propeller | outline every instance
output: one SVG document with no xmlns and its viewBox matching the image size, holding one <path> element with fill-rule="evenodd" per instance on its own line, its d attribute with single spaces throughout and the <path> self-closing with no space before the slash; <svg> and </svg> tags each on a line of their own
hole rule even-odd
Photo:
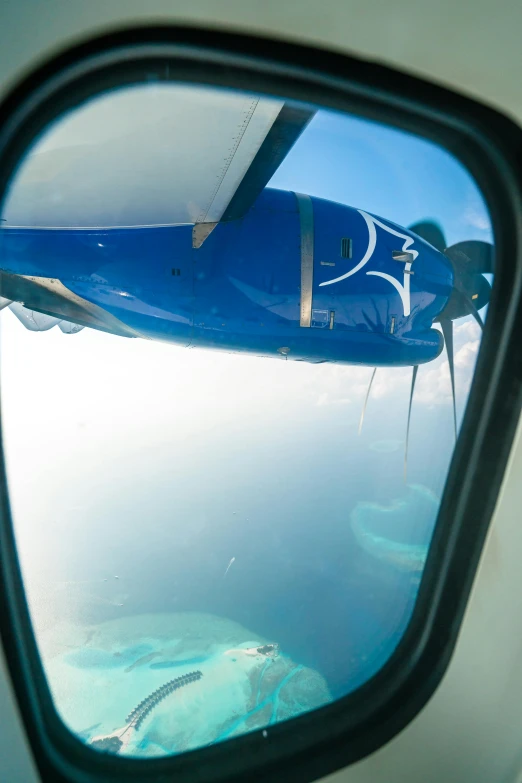
<svg viewBox="0 0 522 783">
<path fill-rule="evenodd" d="M 494 268 L 494 248 L 492 244 L 477 240 L 462 241 L 447 248 L 444 235 L 440 227 L 432 221 L 423 221 L 410 226 L 410 230 L 441 252 L 452 264 L 454 276 L 454 285 L 453 290 L 444 309 L 437 319 L 441 326 L 448 360 L 452 393 L 452 402 L 455 439 L 457 438 L 457 424 L 453 330 L 453 321 L 471 314 L 482 330 L 484 326 L 479 310 L 490 302 L 491 285 L 482 275 L 486 273 L 492 273 Z M 407 467 L 407 453 L 412 401 L 418 367 L 414 366 L 407 425 L 405 464 L 405 480 Z"/>
<path fill-rule="evenodd" d="M 441 252 L 444 252 L 446 245 L 445 237 L 440 227 L 432 221 L 423 221 L 409 226 L 409 230 L 416 234 Z"/>
<path fill-rule="evenodd" d="M 453 332 L 453 322 L 448 319 L 441 319 L 440 322 L 444 338 L 449 368 L 452 392 L 453 413 L 454 425 L 455 441 L 457 438 L 457 427 L 456 404 L 455 384 L 454 361 Z"/>
<path fill-rule="evenodd" d="M 452 321 L 467 315 L 472 315 L 482 329 L 483 323 L 478 311 L 489 303 L 491 294 L 491 287 L 489 282 L 483 277 L 483 273 L 490 273 L 493 268 L 493 247 L 488 243 L 476 241 L 462 242 L 445 249 L 444 254 L 451 262 L 454 274 L 454 285 L 452 293 L 444 310 L 439 319 L 448 318 Z"/>
<path fill-rule="evenodd" d="M 453 261 L 454 260 L 458 263 L 465 263 L 468 272 L 479 273 L 493 273 L 494 269 L 494 247 L 489 243 L 477 240 L 461 241 L 447 248 L 444 248 L 442 252 Z"/>
<path fill-rule="evenodd" d="M 376 368 L 374 368 L 372 373 L 367 391 L 364 402 L 359 424 L 358 432 L 359 436 L 361 433 L 364 419 L 367 405 L 372 385 L 376 372 Z"/>
<path fill-rule="evenodd" d="M 407 477 L 407 466 L 408 448 L 410 427 L 412 406 L 414 392 L 418 370 L 418 365 L 414 365 L 413 368 L 409 402 L 407 423 L 405 445 L 404 468 L 404 480 L 406 483 Z"/>
<path fill-rule="evenodd" d="M 490 283 L 484 278 L 483 274 L 492 273 L 494 269 L 494 248 L 492 244 L 477 240 L 462 241 L 447 248 L 444 233 L 438 225 L 431 221 L 422 221 L 410 226 L 409 230 L 431 245 L 449 260 L 453 269 L 453 289 L 444 309 L 436 320 L 440 323 L 446 349 L 451 384 L 454 433 L 457 439 L 457 429 L 453 321 L 459 318 L 471 315 L 483 330 L 484 325 L 479 311 L 490 302 L 491 288 Z M 404 480 L 407 480 L 408 451 L 412 406 L 419 365 L 413 365 L 407 421 L 404 460 Z M 376 371 L 376 367 L 372 373 L 367 391 L 359 424 L 359 434 L 361 433 L 367 405 Z"/>
<path fill-rule="evenodd" d="M 425 220 L 410 226 L 409 230 L 446 256 L 453 268 L 453 290 L 444 309 L 437 319 L 441 326 L 449 367 L 453 408 L 453 429 L 457 440 L 457 409 L 455 389 L 455 359 L 453 341 L 453 321 L 471 314 L 482 330 L 484 326 L 479 311 L 489 303 L 492 287 L 483 275 L 494 271 L 494 247 L 489 243 L 473 239 L 447 247 L 445 235 L 439 225 L 429 220 Z M 408 474 L 408 447 L 410 435 L 411 413 L 419 366 L 414 364 L 411 382 L 406 429 L 406 439 L 404 451 L 404 482 Z M 374 368 L 364 402 L 359 425 L 359 436 L 362 429 L 368 400 L 377 368 Z"/>
</svg>

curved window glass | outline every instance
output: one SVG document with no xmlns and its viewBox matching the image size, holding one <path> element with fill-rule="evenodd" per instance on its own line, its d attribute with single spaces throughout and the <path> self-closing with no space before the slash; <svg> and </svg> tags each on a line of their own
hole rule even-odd
<svg viewBox="0 0 522 783">
<path fill-rule="evenodd" d="M 42 135 L 19 166 L 2 208 L 0 238 L 2 408 L 8 481 L 18 551 L 36 639 L 55 704 L 66 726 L 93 748 L 135 756 L 176 754 L 270 726 L 345 696 L 372 677 L 392 655 L 407 626 L 416 599 L 457 434 L 463 416 L 489 300 L 493 268 L 493 236 L 483 198 L 469 173 L 445 150 L 412 134 L 363 119 L 259 96 L 193 86 L 147 84 L 105 93 L 59 120 Z"/>
</svg>

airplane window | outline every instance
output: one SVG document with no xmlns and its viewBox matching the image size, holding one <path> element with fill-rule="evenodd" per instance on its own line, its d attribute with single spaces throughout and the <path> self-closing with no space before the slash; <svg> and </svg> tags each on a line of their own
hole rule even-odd
<svg viewBox="0 0 522 783">
<path fill-rule="evenodd" d="M 268 736 L 272 726 L 349 694 L 371 678 L 394 653 L 412 614 L 471 382 L 490 295 L 493 272 L 493 235 L 484 199 L 468 171 L 443 148 L 404 131 L 357 117 L 256 95 L 188 85 L 148 83 L 106 92 L 64 116 L 39 137 L 18 168 L 1 209 L 0 240 L 2 406 L 7 474 L 18 553 L 35 636 L 55 706 L 66 726 L 90 747 L 122 755 L 148 757 L 177 754 L 258 730 Z"/>
</svg>

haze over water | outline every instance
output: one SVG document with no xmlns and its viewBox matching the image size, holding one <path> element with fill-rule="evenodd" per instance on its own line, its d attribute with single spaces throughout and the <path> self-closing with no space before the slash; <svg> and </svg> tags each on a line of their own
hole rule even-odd
<svg viewBox="0 0 522 783">
<path fill-rule="evenodd" d="M 129 637 L 155 622 L 154 640 L 167 621 L 156 615 L 175 615 L 190 626 L 191 652 L 182 662 L 200 660 L 193 638 L 213 637 L 208 659 L 223 661 L 231 631 L 220 628 L 216 617 L 279 645 L 284 660 L 313 671 L 317 706 L 328 688 L 331 699 L 344 695 L 371 676 L 393 652 L 410 616 L 453 449 L 451 390 L 445 353 L 419 371 L 411 421 L 407 484 L 404 480 L 404 448 L 411 368 L 378 369 L 360 437 L 359 419 L 372 368 L 323 365 L 180 349 L 174 346 L 117 337 L 86 329 L 76 335 L 28 332 L 8 311 L 1 319 L 3 428 L 13 517 L 22 568 L 36 628 L 47 634 L 66 622 L 80 633 L 97 628 L 108 621 L 119 621 Z M 347 203 L 407 226 L 419 219 L 434 218 L 444 227 L 449 244 L 466 239 L 491 239 L 488 217 L 481 196 L 468 174 L 444 151 L 401 132 L 320 111 L 269 184 Z M 458 419 L 462 418 L 479 343 L 479 329 L 470 318 L 456 322 L 455 345 Z M 166 652 L 163 659 L 141 664 L 157 679 L 172 662 Z M 80 674 L 104 659 L 103 651 L 76 663 Z M 149 638 L 136 661 L 156 653 Z M 197 616 L 200 627 L 195 631 L 187 616 Z M 210 667 L 201 682 L 210 683 Z"/>
</svg>

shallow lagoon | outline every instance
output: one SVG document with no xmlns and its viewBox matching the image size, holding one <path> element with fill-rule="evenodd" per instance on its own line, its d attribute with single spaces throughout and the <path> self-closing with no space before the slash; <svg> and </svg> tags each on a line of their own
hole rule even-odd
<svg viewBox="0 0 522 783">
<path fill-rule="evenodd" d="M 49 630 L 44 657 L 52 691 L 65 723 L 87 743 L 101 737 L 123 735 L 126 740 L 120 751 L 128 755 L 155 756 L 178 753 L 271 725 L 327 703 L 331 698 L 326 682 L 316 671 L 295 662 L 284 651 L 272 650 L 273 640 L 264 639 L 233 621 L 211 615 L 196 613 L 163 613 L 131 616 L 90 626 L 63 625 Z M 166 683 L 194 671 L 201 671 L 201 677 L 175 690 L 157 703 L 136 730 L 126 718 L 135 708 Z"/>
<path fill-rule="evenodd" d="M 392 439 L 384 439 L 382 440 L 374 441 L 369 445 L 369 449 L 375 452 L 384 454 L 393 453 L 399 451 L 404 444 L 404 440 Z"/>
</svg>

